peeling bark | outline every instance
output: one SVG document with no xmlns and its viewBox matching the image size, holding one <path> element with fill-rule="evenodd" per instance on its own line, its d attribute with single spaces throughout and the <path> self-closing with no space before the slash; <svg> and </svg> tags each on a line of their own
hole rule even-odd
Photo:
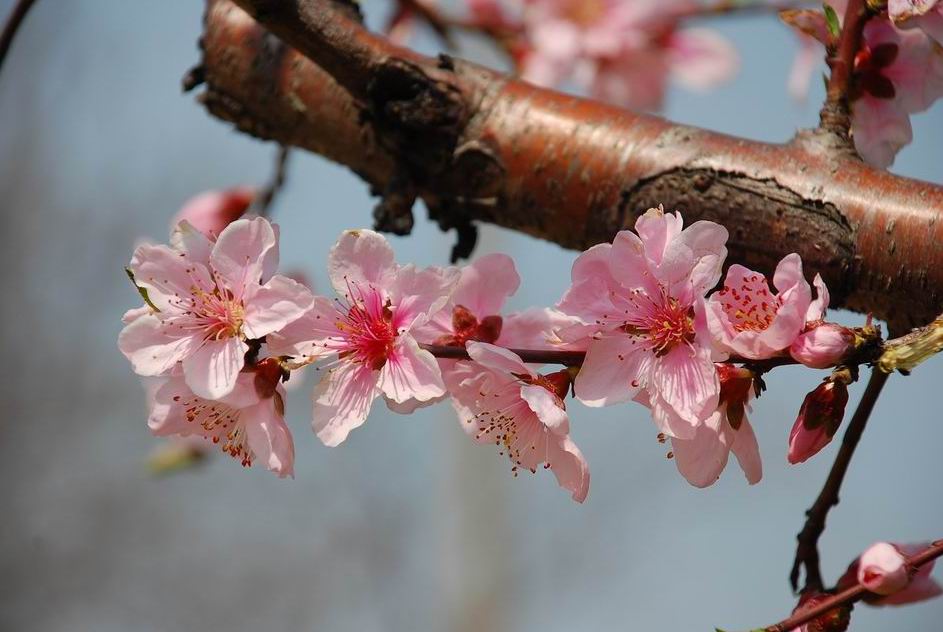
<svg viewBox="0 0 943 632">
<path fill-rule="evenodd" d="M 896 176 L 865 165 L 825 131 L 804 132 L 788 144 L 767 144 L 718 134 L 535 87 L 460 60 L 426 58 L 365 31 L 320 0 L 241 0 L 264 24 L 310 57 L 280 43 L 228 0 L 209 0 L 203 45 L 204 101 L 211 112 L 253 135 L 308 149 L 351 168 L 378 192 L 410 190 L 423 199 L 440 225 L 468 231 L 469 221 L 487 221 L 578 249 L 609 239 L 648 208 L 659 204 L 682 211 L 687 222 L 710 218 L 730 229 L 730 259 L 769 274 L 783 255 L 798 251 L 809 275 L 820 272 L 832 291 L 833 305 L 870 313 L 891 323 L 896 330 L 929 322 L 943 310 L 943 191 L 943 187 Z M 405 178 L 408 187 L 390 185 Z"/>
</svg>

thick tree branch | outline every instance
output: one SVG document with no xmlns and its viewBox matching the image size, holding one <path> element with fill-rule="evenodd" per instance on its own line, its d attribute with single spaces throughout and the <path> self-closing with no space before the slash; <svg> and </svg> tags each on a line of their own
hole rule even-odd
<svg viewBox="0 0 943 632">
<path fill-rule="evenodd" d="M 806 513 L 806 520 L 803 528 L 797 536 L 798 545 L 794 562 L 790 575 L 790 582 L 795 591 L 798 587 L 800 570 L 805 567 L 805 582 L 803 591 L 821 591 L 824 587 L 819 564 L 818 541 L 825 529 L 827 516 L 830 509 L 839 503 L 840 489 L 857 445 L 863 433 L 872 411 L 889 375 L 878 368 L 874 368 L 864 393 L 843 437 L 841 445 L 823 488 L 812 506 Z"/>
<path fill-rule="evenodd" d="M 857 584 L 818 603 L 813 607 L 801 611 L 778 623 L 764 628 L 765 632 L 790 632 L 828 612 L 838 607 L 852 604 L 863 598 L 870 593 L 863 585 Z M 943 540 L 937 540 L 929 545 L 926 549 L 912 556 L 906 558 L 906 563 L 912 575 L 922 566 L 938 558 L 943 555 Z"/>
<path fill-rule="evenodd" d="M 568 248 L 583 248 L 609 239 L 648 208 L 660 204 L 683 212 L 687 221 L 711 218 L 730 229 L 730 259 L 768 273 L 785 253 L 799 252 L 809 274 L 820 272 L 832 290 L 833 305 L 872 313 L 903 328 L 931 321 L 943 308 L 943 217 L 943 188 L 876 170 L 834 148 L 822 134 L 806 133 L 784 145 L 765 144 L 726 136 L 538 88 L 459 60 L 425 58 L 370 34 L 328 2 L 317 0 L 240 0 L 265 24 L 320 64 L 277 42 L 228 0 L 209 0 L 202 61 L 208 90 L 202 95 L 210 111 L 252 134 L 314 151 L 352 168 L 381 193 L 394 178 L 406 179 L 445 228 L 482 220 L 548 239 Z"/>
</svg>

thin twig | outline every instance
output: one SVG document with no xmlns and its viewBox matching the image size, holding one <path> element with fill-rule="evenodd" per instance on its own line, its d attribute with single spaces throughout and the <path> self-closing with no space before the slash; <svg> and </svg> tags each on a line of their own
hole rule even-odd
<svg viewBox="0 0 943 632">
<path fill-rule="evenodd" d="M 811 621 L 837 607 L 854 603 L 870 593 L 860 583 L 820 602 L 814 606 L 799 612 L 780 622 L 765 628 L 765 632 L 790 632 Z M 943 555 L 943 540 L 937 540 L 922 551 L 906 558 L 906 565 L 913 571 Z"/>
<path fill-rule="evenodd" d="M 287 166 L 287 162 L 290 151 L 287 146 L 282 145 L 277 152 L 273 174 L 269 184 L 259 192 L 253 202 L 251 211 L 261 217 L 269 217 L 272 203 L 274 199 L 283 186 L 286 178 Z"/>
<path fill-rule="evenodd" d="M 824 587 L 819 564 L 818 541 L 825 529 L 827 516 L 830 509 L 839 503 L 839 492 L 853 455 L 877 400 L 890 374 L 874 368 L 866 388 L 845 433 L 834 463 L 820 493 L 812 506 L 806 513 L 806 522 L 797 537 L 798 543 L 794 562 L 790 574 L 790 583 L 795 591 L 798 587 L 800 568 L 805 567 L 806 578 L 803 591 L 820 591 Z"/>
<path fill-rule="evenodd" d="M 37 0 L 18 0 L 14 5 L 4 25 L 2 33 L 0 33 L 0 70 L 1 70 L 12 42 L 26 15 Z"/>
<path fill-rule="evenodd" d="M 828 58 L 830 74 L 826 90 L 826 100 L 820 113 L 820 128 L 833 133 L 844 139 L 848 139 L 851 122 L 849 95 L 853 79 L 855 58 L 861 47 L 864 27 L 872 15 L 865 0 L 849 0 L 844 16 L 838 43 L 833 53 Z"/>
</svg>

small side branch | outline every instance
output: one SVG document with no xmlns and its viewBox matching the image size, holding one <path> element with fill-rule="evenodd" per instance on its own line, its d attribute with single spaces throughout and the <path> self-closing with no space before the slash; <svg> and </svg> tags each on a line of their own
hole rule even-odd
<svg viewBox="0 0 943 632">
<path fill-rule="evenodd" d="M 820 113 L 820 128 L 848 142 L 851 124 L 851 113 L 849 96 L 852 84 L 856 56 L 861 47 L 864 27 L 872 15 L 865 0 L 849 0 L 845 11 L 841 33 L 834 54 L 831 50 L 827 61 L 831 70 L 826 90 L 826 100 Z"/>
<path fill-rule="evenodd" d="M 291 150 L 286 146 L 280 146 L 276 156 L 274 170 L 271 180 L 264 188 L 260 190 L 253 202 L 252 211 L 261 217 L 269 217 L 272 203 L 284 184 L 287 170 L 287 161 Z"/>
<path fill-rule="evenodd" d="M 801 569 L 805 568 L 805 583 L 803 591 L 819 591 L 824 588 L 819 564 L 818 541 L 824 531 L 829 510 L 839 502 L 839 492 L 855 450 L 878 398 L 890 374 L 874 368 L 862 398 L 845 433 L 837 456 L 824 485 L 813 505 L 806 513 L 807 518 L 803 528 L 797 536 L 798 544 L 795 558 L 790 575 L 790 582 L 795 591 L 798 587 L 798 582 Z"/>
<path fill-rule="evenodd" d="M 776 624 L 764 628 L 765 632 L 790 632 L 828 612 L 838 607 L 854 603 L 870 593 L 861 584 L 857 584 L 831 597 Z M 943 540 L 937 540 L 919 553 L 905 559 L 912 576 L 919 568 L 943 555 Z"/>
</svg>

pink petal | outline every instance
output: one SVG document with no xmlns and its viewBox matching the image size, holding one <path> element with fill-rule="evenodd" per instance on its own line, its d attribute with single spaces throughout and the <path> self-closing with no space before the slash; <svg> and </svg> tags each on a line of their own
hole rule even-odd
<svg viewBox="0 0 943 632">
<path fill-rule="evenodd" d="M 446 392 L 439 367 L 435 358 L 431 353 L 420 348 L 412 337 L 406 336 L 401 341 L 379 373 L 377 385 L 384 395 L 394 402 L 401 403 L 413 398 L 421 401 L 425 401 L 443 396 Z"/>
<path fill-rule="evenodd" d="M 720 426 L 723 422 L 721 412 L 715 412 L 698 426 L 693 437 L 687 440 L 675 438 L 670 439 L 676 468 L 691 485 L 701 488 L 708 487 L 717 481 L 728 461 L 730 448 Z"/>
<path fill-rule="evenodd" d="M 905 605 L 922 601 L 937 597 L 943 594 L 943 588 L 934 580 L 930 578 L 915 577 L 911 584 L 899 592 L 883 598 L 873 605 Z"/>
<path fill-rule="evenodd" d="M 171 234 L 170 243 L 173 248 L 186 254 L 189 259 L 205 265 L 209 263 L 210 254 L 214 243 L 202 232 L 185 220 L 176 224 Z"/>
<path fill-rule="evenodd" d="M 466 346 L 469 356 L 476 362 L 485 367 L 504 374 L 522 374 L 530 376 L 535 376 L 534 372 L 515 354 L 507 349 L 486 343 L 476 342 L 468 342 Z"/>
<path fill-rule="evenodd" d="M 702 91 L 731 80 L 739 70 L 739 58 L 736 48 L 727 40 L 712 30 L 699 28 L 690 28 L 675 32 L 670 40 L 669 59 L 672 74 L 687 88 Z"/>
<path fill-rule="evenodd" d="M 603 336 L 591 342 L 588 348 L 584 362 L 575 381 L 575 393 L 578 399 L 587 406 L 598 407 L 629 401 L 646 385 L 651 367 L 650 355 L 634 337 L 621 333 Z"/>
<path fill-rule="evenodd" d="M 406 265 L 399 268 L 387 286 L 394 309 L 394 322 L 401 333 L 425 323 L 432 314 L 442 309 L 448 301 L 460 276 L 459 269 L 452 267 L 444 268 L 432 267 L 420 269 L 412 265 Z"/>
<path fill-rule="evenodd" d="M 695 298 L 700 297 L 717 284 L 721 277 L 722 267 L 727 254 L 725 244 L 728 238 L 728 232 L 723 226 L 709 221 L 699 221 L 690 225 L 668 244 L 656 274 L 663 285 L 671 290 L 671 295 L 689 305 Z M 679 215 L 678 226 L 681 221 Z"/>
<path fill-rule="evenodd" d="M 618 232 L 609 251 L 609 265 L 611 276 L 623 287 L 629 289 L 642 289 L 649 293 L 654 294 L 658 292 L 657 283 L 649 271 L 648 262 L 644 245 L 641 239 L 631 231 L 625 230 Z M 608 300 L 604 305 L 612 305 Z M 607 307 L 610 312 L 611 307 Z"/>
<path fill-rule="evenodd" d="M 318 437 L 326 446 L 335 447 L 344 441 L 352 430 L 362 425 L 368 416 L 373 401 L 380 392 L 377 386 L 377 372 L 359 363 L 342 362 L 335 368 L 331 369 L 328 375 L 323 377 L 314 390 L 312 427 Z"/>
<path fill-rule="evenodd" d="M 912 129 L 909 117 L 893 100 L 876 99 L 866 96 L 855 101 L 853 108 L 852 133 L 856 148 L 866 162 L 880 168 L 887 168 L 892 164 L 898 152 L 913 140 Z"/>
<path fill-rule="evenodd" d="M 731 428 L 732 440 L 732 450 L 749 484 L 754 485 L 762 479 L 762 463 L 757 438 L 749 421 L 744 417 L 740 428 L 735 431 Z"/>
<path fill-rule="evenodd" d="M 813 284 L 816 290 L 816 298 L 812 300 L 806 313 L 805 320 L 808 322 L 819 320 L 825 317 L 830 300 L 830 294 L 823 280 L 819 274 L 815 274 Z"/>
<path fill-rule="evenodd" d="M 293 477 L 294 449 L 292 435 L 283 417 L 276 408 L 275 398 L 284 398 L 284 390 L 279 387 L 276 396 L 262 401 L 254 406 L 242 410 L 241 419 L 246 431 L 248 446 L 254 454 L 268 469 L 282 478 Z"/>
<path fill-rule="evenodd" d="M 328 264 L 328 269 L 332 285 L 337 293 L 342 296 L 348 294 L 349 284 L 372 285 L 382 286 L 387 276 L 391 275 L 396 268 L 393 251 L 386 239 L 372 230 L 361 229 L 344 231 L 331 249 Z"/>
<path fill-rule="evenodd" d="M 277 268 L 279 256 L 277 229 L 265 219 L 260 217 L 252 219 L 240 219 L 228 225 L 220 235 L 210 256 L 211 266 L 223 280 L 228 288 L 240 299 L 248 286 L 267 282 Z"/>
<path fill-rule="evenodd" d="M 311 308 L 276 332 L 266 337 L 266 344 L 269 354 L 274 356 L 283 355 L 299 358 L 303 357 L 314 358 L 335 352 L 334 345 L 329 343 L 340 334 L 335 324 L 339 316 L 333 300 L 322 296 L 314 296 Z"/>
<path fill-rule="evenodd" d="M 502 346 L 527 349 L 547 349 L 562 346 L 556 331 L 579 322 L 574 318 L 552 308 L 533 307 L 520 312 L 510 314 L 504 317 L 501 334 L 496 342 Z"/>
<path fill-rule="evenodd" d="M 650 387 L 658 392 L 661 398 L 683 419 L 693 425 L 697 424 L 717 408 L 719 393 L 719 382 L 715 368 L 711 358 L 710 349 L 706 347 L 695 347 L 677 346 L 654 362 Z"/>
<path fill-rule="evenodd" d="M 611 291 L 620 285 L 613 277 L 610 271 L 611 244 L 598 244 L 583 252 L 574 262 L 571 273 L 572 283 L 558 304 L 558 309 L 568 315 L 576 317 L 588 324 L 594 323 L 605 315 L 612 315 L 615 309 L 611 299 Z"/>
<path fill-rule="evenodd" d="M 491 254 L 479 258 L 469 265 L 462 268 L 460 279 L 452 296 L 452 303 L 464 306 L 480 318 L 485 316 L 499 314 L 508 297 L 516 292 L 520 284 L 520 278 L 515 268 L 513 259 L 503 254 Z"/>
<path fill-rule="evenodd" d="M 144 376 L 156 376 L 165 374 L 173 368 L 176 363 L 183 360 L 191 351 L 194 341 L 190 336 L 179 337 L 162 321 L 155 315 L 148 313 L 139 316 L 127 325 L 119 334 L 118 347 L 131 363 L 135 373 Z"/>
<path fill-rule="evenodd" d="M 590 474 L 588 464 L 581 452 L 569 436 L 564 436 L 557 442 L 551 441 L 548 450 L 548 461 L 560 487 L 570 491 L 572 499 L 580 503 L 584 502 L 588 494 L 590 482 Z"/>
<path fill-rule="evenodd" d="M 230 393 L 234 388 L 240 372 L 244 365 L 244 356 L 249 347 L 241 340 L 233 337 L 206 341 L 183 360 L 183 369 L 186 382 L 195 395 L 206 399 L 217 400 Z"/>
<path fill-rule="evenodd" d="M 301 317 L 313 304 L 314 298 L 305 286 L 285 276 L 275 275 L 264 285 L 250 287 L 245 297 L 245 312 L 243 330 L 246 336 L 251 339 L 258 339 L 277 331 Z"/>
<path fill-rule="evenodd" d="M 542 386 L 534 385 L 523 385 L 520 391 L 520 395 L 545 426 L 555 433 L 565 435 L 569 433 L 569 426 L 567 413 L 560 405 L 556 396 Z"/>
<path fill-rule="evenodd" d="M 185 221 L 203 235 L 215 239 L 232 222 L 238 219 L 246 212 L 258 193 L 255 188 L 246 186 L 238 186 L 223 190 L 212 190 L 201 193 L 187 200 L 172 221 L 171 226 L 172 230 Z"/>
<path fill-rule="evenodd" d="M 660 209 L 650 209 L 636 219 L 635 230 L 643 242 L 646 256 L 656 267 L 661 264 L 664 253 L 668 246 L 682 232 L 682 220 L 679 213 L 667 213 Z"/>
<path fill-rule="evenodd" d="M 162 312 L 179 312 L 177 305 L 179 297 L 191 295 L 191 288 L 195 286 L 208 291 L 214 287 L 206 267 L 200 263 L 192 261 L 183 253 L 164 245 L 142 245 L 136 249 L 129 266 L 134 276 L 135 284 L 147 290 L 150 301 Z"/>
</svg>

